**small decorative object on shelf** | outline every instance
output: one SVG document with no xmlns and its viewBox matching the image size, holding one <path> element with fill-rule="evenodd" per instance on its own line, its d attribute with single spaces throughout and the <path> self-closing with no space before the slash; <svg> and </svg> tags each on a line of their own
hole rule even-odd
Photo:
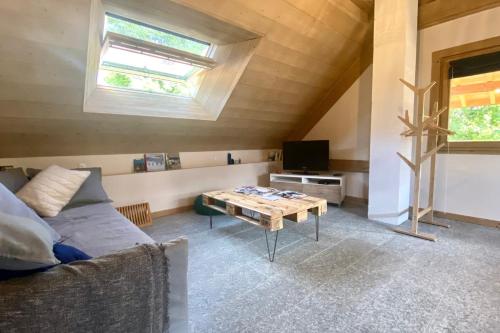
<svg viewBox="0 0 500 333">
<path fill-rule="evenodd" d="M 134 172 L 138 173 L 141 172 L 145 172 L 145 164 L 144 159 L 135 159 L 133 160 Z"/>
<path fill-rule="evenodd" d="M 0 166 L 0 171 L 5 171 L 5 170 L 13 168 L 13 166 L 11 165 L 3 165 L 5 166 Z"/>
<path fill-rule="evenodd" d="M 232 165 L 235 164 L 235 160 L 232 157 L 231 153 L 228 153 L 227 156 L 227 163 L 228 165 Z"/>
<path fill-rule="evenodd" d="M 141 203 L 124 206 L 116 208 L 119 212 L 136 225 L 140 227 L 151 225 L 153 224 L 149 203 L 145 202 L 146 203 Z"/>
<path fill-rule="evenodd" d="M 146 171 L 150 172 L 151 171 L 162 171 L 166 170 L 165 159 L 165 155 L 162 153 L 145 153 L 144 156 Z"/>
<path fill-rule="evenodd" d="M 282 157 L 282 152 L 280 151 L 270 151 L 268 155 L 268 161 L 281 161 Z"/>
<path fill-rule="evenodd" d="M 268 155 L 268 161 L 275 161 L 276 159 L 276 152 L 274 151 L 270 151 Z"/>
<path fill-rule="evenodd" d="M 278 152 L 277 150 L 275 161 L 282 161 L 282 156 L 283 158 L 282 153 L 282 152 L 280 149 Z"/>
<path fill-rule="evenodd" d="M 168 170 L 172 170 L 181 169 L 181 163 L 179 153 L 168 153 L 166 154 L 167 158 L 167 168 Z"/>
</svg>

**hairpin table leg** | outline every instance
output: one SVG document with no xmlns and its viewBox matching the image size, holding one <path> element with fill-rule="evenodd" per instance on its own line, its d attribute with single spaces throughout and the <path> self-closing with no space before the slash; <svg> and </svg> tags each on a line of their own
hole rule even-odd
<svg viewBox="0 0 500 333">
<path fill-rule="evenodd" d="M 271 254 L 268 240 L 267 231 L 265 228 L 266 243 L 268 252 L 269 260 L 271 262 L 275 261 L 274 260 L 276 248 L 278 236 L 279 231 L 276 231 L 275 234 L 275 238 L 273 252 L 271 257 Z"/>
<path fill-rule="evenodd" d="M 212 228 L 212 215 L 209 215 L 210 227 L 211 230 Z"/>
<path fill-rule="evenodd" d="M 319 239 L 319 216 L 317 215 L 315 215 L 315 219 L 316 231 L 316 241 L 320 240 Z"/>
</svg>

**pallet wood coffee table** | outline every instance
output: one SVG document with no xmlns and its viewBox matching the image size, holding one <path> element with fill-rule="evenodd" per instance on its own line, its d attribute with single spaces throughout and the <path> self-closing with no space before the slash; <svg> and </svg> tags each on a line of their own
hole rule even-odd
<svg viewBox="0 0 500 333">
<path fill-rule="evenodd" d="M 308 212 L 315 216 L 316 234 L 316 242 L 319 238 L 319 217 L 327 212 L 327 200 L 308 196 L 301 198 L 288 199 L 268 200 L 258 195 L 237 193 L 233 190 L 221 190 L 204 193 L 202 195 L 204 205 L 218 211 L 244 221 L 263 228 L 265 232 L 267 248 L 270 262 L 274 261 L 278 233 L 283 227 L 283 219 L 289 220 L 299 223 L 307 221 Z M 271 256 L 267 235 L 267 231 L 275 233 L 274 248 Z M 217 201 L 225 202 L 225 208 L 215 205 Z M 251 216 L 245 215 L 242 210 L 248 210 Z M 212 228 L 212 216 L 210 216 L 210 228 Z"/>
</svg>

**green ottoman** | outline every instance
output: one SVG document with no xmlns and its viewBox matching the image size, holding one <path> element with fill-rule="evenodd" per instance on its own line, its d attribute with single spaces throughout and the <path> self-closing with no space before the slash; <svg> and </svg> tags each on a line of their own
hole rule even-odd
<svg viewBox="0 0 500 333">
<path fill-rule="evenodd" d="M 203 205 L 202 195 L 199 195 L 195 200 L 194 205 L 194 209 L 197 214 L 205 216 L 209 216 L 224 215 L 223 213 L 210 208 Z M 220 201 L 219 201 L 215 204 L 223 208 L 225 208 L 225 203 Z"/>
</svg>

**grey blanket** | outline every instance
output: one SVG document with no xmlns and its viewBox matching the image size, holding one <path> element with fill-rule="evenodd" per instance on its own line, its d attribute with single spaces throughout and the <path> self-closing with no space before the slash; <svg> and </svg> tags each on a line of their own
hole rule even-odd
<svg viewBox="0 0 500 333">
<path fill-rule="evenodd" d="M 169 332 L 168 302 L 169 282 L 168 275 L 169 245 L 153 244 L 144 244 L 139 246 L 95 259 L 57 266 L 45 272 L 0 282 L 0 332 L 159 332 Z M 184 294 L 177 301 L 185 301 Z"/>
</svg>

